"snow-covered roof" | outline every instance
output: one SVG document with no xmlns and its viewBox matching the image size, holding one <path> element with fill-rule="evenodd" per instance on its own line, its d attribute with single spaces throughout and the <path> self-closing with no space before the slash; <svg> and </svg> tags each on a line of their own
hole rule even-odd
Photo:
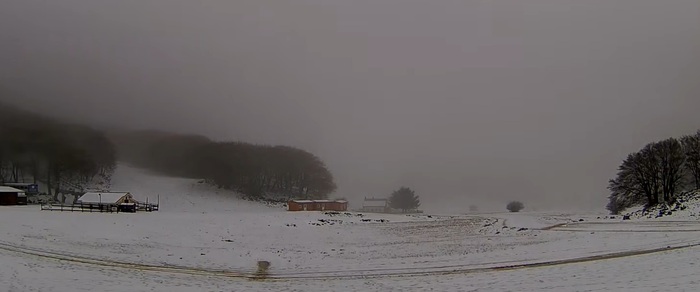
<svg viewBox="0 0 700 292">
<path fill-rule="evenodd" d="M 28 186 L 35 185 L 37 184 L 31 183 L 4 183 L 5 186 Z"/>
<path fill-rule="evenodd" d="M 126 192 L 113 193 L 109 192 L 88 192 L 81 196 L 78 200 L 78 202 L 85 203 L 116 203 L 122 199 L 125 195 L 126 196 L 130 194 Z"/>
<path fill-rule="evenodd" d="M 386 199 L 368 199 L 364 201 L 363 202 L 363 206 L 366 207 L 386 207 L 388 203 Z"/>
<path fill-rule="evenodd" d="M 319 203 L 331 203 L 336 202 L 341 203 L 345 203 L 348 201 L 342 200 L 301 200 L 293 200 L 291 201 L 300 204 Z"/>
<path fill-rule="evenodd" d="M 313 200 L 292 200 L 293 202 L 301 204 L 308 203 L 313 203 Z"/>
<path fill-rule="evenodd" d="M 0 193 L 24 193 L 25 191 L 10 187 L 6 186 L 0 186 Z"/>
</svg>

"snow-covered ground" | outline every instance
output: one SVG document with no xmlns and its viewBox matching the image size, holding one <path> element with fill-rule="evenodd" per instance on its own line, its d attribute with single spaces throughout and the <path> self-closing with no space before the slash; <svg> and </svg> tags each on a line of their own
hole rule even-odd
<svg viewBox="0 0 700 292">
<path fill-rule="evenodd" d="M 429 291 L 515 290 L 524 291 L 615 291 L 694 290 L 700 278 L 693 273 L 700 241 L 700 222 L 691 216 L 662 220 L 653 219 L 625 221 L 600 215 L 539 213 L 493 214 L 478 216 L 416 216 L 345 213 L 328 215 L 322 212 L 287 212 L 281 208 L 238 199 L 233 193 L 212 188 L 193 180 L 163 177 L 121 165 L 113 179 L 112 190 L 131 192 L 137 199 L 155 201 L 158 196 L 162 207 L 160 212 L 129 214 L 82 213 L 42 211 L 36 206 L 0 207 L 0 291 Z M 249 279 L 260 260 L 271 262 L 270 279 L 262 281 Z"/>
</svg>

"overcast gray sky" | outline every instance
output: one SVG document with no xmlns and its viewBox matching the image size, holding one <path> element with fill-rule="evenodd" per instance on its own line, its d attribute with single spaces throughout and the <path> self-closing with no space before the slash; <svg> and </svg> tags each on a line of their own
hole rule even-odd
<svg viewBox="0 0 700 292">
<path fill-rule="evenodd" d="M 417 190 L 428 210 L 464 211 L 472 202 L 499 207 L 511 199 L 520 199 L 534 209 L 565 205 L 581 208 L 604 208 L 607 194 L 605 187 L 623 157 L 650 141 L 694 132 L 700 125 L 700 1 L 694 0 L 305 0 L 206 0 L 57 0 L 53 1 L 5 0 L 0 1 L 0 86 L 25 94 L 20 103 L 60 115 L 102 124 L 203 133 L 215 139 L 291 145 L 307 149 L 327 162 L 339 185 L 338 195 L 353 198 L 384 195 L 404 184 Z"/>
</svg>

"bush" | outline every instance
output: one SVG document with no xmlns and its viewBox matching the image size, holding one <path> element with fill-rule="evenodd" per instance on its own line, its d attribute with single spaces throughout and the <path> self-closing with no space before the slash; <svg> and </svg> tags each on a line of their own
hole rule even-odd
<svg viewBox="0 0 700 292">
<path fill-rule="evenodd" d="M 511 212 L 518 212 L 524 209 L 524 205 L 522 202 L 516 201 L 512 201 L 514 202 L 510 202 L 507 206 L 507 209 Z"/>
</svg>

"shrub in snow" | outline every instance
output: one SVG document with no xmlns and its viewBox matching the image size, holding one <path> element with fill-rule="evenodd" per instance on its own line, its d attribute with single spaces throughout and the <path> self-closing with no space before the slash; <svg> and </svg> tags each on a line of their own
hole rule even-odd
<svg viewBox="0 0 700 292">
<path fill-rule="evenodd" d="M 516 201 L 512 201 L 514 202 L 510 202 L 507 206 L 507 209 L 511 212 L 518 212 L 524 209 L 524 205 L 522 202 Z"/>
</svg>

